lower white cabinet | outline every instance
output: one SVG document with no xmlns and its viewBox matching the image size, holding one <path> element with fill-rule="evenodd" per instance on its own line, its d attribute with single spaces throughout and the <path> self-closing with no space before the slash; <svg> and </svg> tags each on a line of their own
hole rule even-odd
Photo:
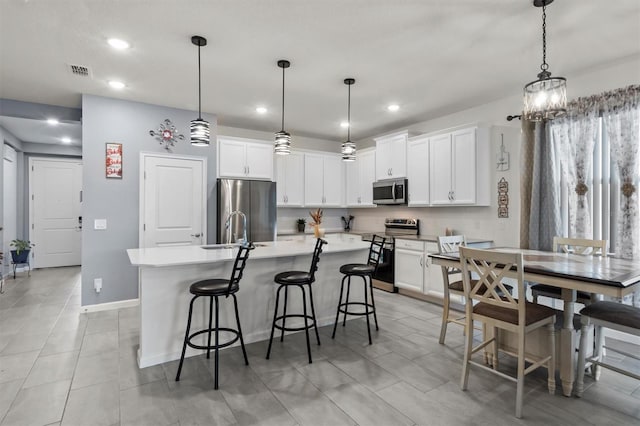
<svg viewBox="0 0 640 426">
<path fill-rule="evenodd" d="M 443 281 L 441 267 L 433 264 L 431 258 L 427 255 L 438 252 L 437 243 L 429 241 L 404 240 L 396 238 L 395 243 L 395 283 L 398 288 L 406 289 L 432 296 L 440 299 L 444 298 Z"/>
</svg>

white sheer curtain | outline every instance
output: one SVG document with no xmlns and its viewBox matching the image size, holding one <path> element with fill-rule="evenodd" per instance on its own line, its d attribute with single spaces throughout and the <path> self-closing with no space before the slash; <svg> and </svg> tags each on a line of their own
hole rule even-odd
<svg viewBox="0 0 640 426">
<path fill-rule="evenodd" d="M 640 86 L 631 86 L 622 90 L 605 94 L 602 101 L 603 115 L 610 143 L 610 150 L 612 159 L 616 167 L 620 190 L 619 205 L 616 212 L 617 229 L 618 233 L 615 250 L 616 255 L 625 258 L 640 258 L 640 249 L 638 245 L 640 240 L 640 220 L 639 215 L 640 205 L 638 192 L 640 185 Z"/>
<path fill-rule="evenodd" d="M 581 98 L 568 104 L 567 115 L 553 121 L 550 127 L 552 136 L 559 153 L 560 162 L 569 188 L 568 195 L 569 237 L 580 238 L 593 238 L 590 199 L 587 194 L 593 188 L 593 158 L 594 148 L 597 137 L 599 114 L 599 106 L 597 100 L 592 98 Z"/>
</svg>

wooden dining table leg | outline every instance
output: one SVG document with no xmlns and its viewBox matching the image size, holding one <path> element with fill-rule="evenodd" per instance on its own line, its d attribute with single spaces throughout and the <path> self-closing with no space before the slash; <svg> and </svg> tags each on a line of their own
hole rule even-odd
<svg viewBox="0 0 640 426">
<path fill-rule="evenodd" d="M 563 395 L 569 397 L 571 396 L 575 379 L 575 370 L 576 366 L 575 359 L 576 337 L 576 331 L 573 326 L 574 312 L 574 305 L 576 300 L 577 294 L 576 290 L 566 289 L 562 288 L 562 298 L 564 302 L 563 322 L 563 326 L 560 333 L 560 345 L 558 353 L 560 360 L 560 375 L 563 391 Z"/>
</svg>

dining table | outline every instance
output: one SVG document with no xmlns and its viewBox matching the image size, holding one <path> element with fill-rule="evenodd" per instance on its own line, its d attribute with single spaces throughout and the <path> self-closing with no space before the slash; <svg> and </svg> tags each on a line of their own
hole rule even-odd
<svg viewBox="0 0 640 426">
<path fill-rule="evenodd" d="M 640 291 L 640 260 L 625 259 L 612 256 L 587 256 L 571 253 L 564 253 L 505 247 L 494 247 L 487 250 L 516 253 L 521 253 L 523 257 L 524 280 L 533 284 L 540 283 L 560 288 L 563 302 L 563 318 L 558 351 L 560 375 L 564 396 L 571 396 L 575 378 L 576 368 L 575 351 L 577 339 L 577 331 L 574 327 L 574 313 L 577 291 L 581 291 L 620 299 L 626 296 Z M 461 268 L 459 254 L 459 253 L 430 254 L 433 264 L 448 267 Z"/>
</svg>

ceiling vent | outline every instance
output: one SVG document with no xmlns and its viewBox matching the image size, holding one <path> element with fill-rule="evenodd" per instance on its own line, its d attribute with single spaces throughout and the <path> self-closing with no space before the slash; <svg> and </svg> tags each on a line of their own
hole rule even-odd
<svg viewBox="0 0 640 426">
<path fill-rule="evenodd" d="M 75 75 L 83 77 L 89 77 L 91 76 L 91 72 L 89 68 L 85 66 L 79 65 L 69 64 L 69 69 L 72 74 Z"/>
</svg>

